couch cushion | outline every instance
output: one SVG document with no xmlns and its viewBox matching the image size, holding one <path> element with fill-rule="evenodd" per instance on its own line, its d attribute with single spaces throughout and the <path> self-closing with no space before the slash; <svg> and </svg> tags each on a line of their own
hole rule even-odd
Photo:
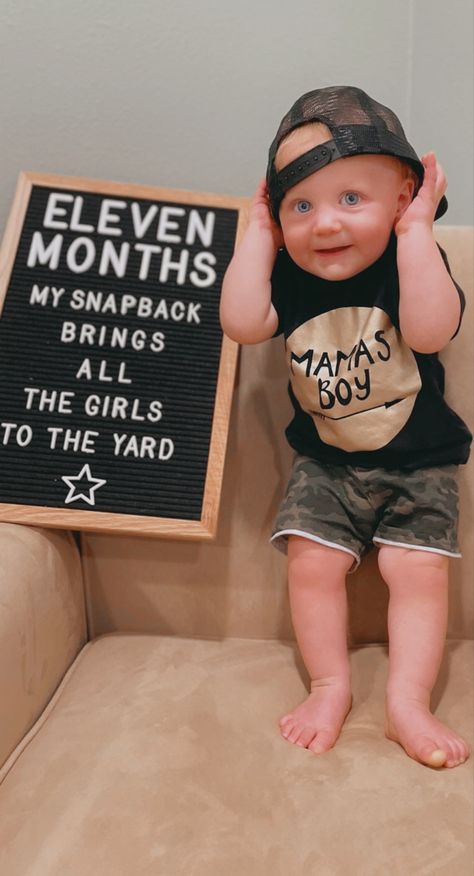
<svg viewBox="0 0 474 876">
<path fill-rule="evenodd" d="M 335 749 L 319 757 L 289 744 L 278 735 L 277 719 L 306 695 L 293 643 L 247 640 L 204 641 L 130 634 L 112 634 L 90 642 L 82 651 L 16 760 L 12 756 L 0 776 L 0 873 L 14 876 L 205 876 L 336 876 L 353 872 L 366 876 L 471 873 L 472 761 L 452 770 L 433 771 L 408 758 L 399 746 L 383 736 L 383 686 L 388 664 L 385 646 L 366 645 L 351 652 L 354 680 L 354 706 Z M 469 737 L 472 726 L 471 689 L 472 642 L 450 642 L 434 699 L 438 716 Z"/>
<path fill-rule="evenodd" d="M 0 765 L 4 761 L 41 714 L 67 670 L 87 640 L 83 584 L 80 557 L 72 534 L 0 522 L 0 702 L 7 705 L 2 711 L 0 725 Z"/>
</svg>

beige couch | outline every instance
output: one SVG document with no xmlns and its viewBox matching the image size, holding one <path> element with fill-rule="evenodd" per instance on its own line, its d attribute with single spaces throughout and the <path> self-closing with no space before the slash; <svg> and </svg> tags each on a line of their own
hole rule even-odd
<svg viewBox="0 0 474 876">
<path fill-rule="evenodd" d="M 0 523 L 0 830 L 0 876 L 302 876 L 429 876 L 468 876 L 472 867 L 472 759 L 456 769 L 436 771 L 419 765 L 383 735 L 383 692 L 387 666 L 386 623 L 387 591 L 370 556 L 349 582 L 351 654 L 354 680 L 354 705 L 336 748 L 320 758 L 282 740 L 277 719 L 305 696 L 306 677 L 295 647 L 288 610 L 284 558 L 267 543 L 272 519 L 285 482 L 290 456 L 281 434 L 289 413 L 281 341 L 242 350 L 234 404 L 217 541 L 209 544 L 87 534 L 78 547 L 73 534 Z M 462 562 L 453 560 L 449 639 L 433 702 L 437 714 L 472 741 L 472 592 L 473 562 L 471 466 L 462 469 Z M 447 351 L 449 399 L 472 426 L 472 304 L 461 333 Z M 472 236 L 469 228 L 445 228 L 437 231 L 457 277 L 472 299 Z"/>
</svg>

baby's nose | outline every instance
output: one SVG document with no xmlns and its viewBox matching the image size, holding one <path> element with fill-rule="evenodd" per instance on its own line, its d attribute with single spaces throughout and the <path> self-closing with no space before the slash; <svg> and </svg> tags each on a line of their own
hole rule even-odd
<svg viewBox="0 0 474 876">
<path fill-rule="evenodd" d="M 329 208 L 322 207 L 314 211 L 313 222 L 313 230 L 315 234 L 331 234 L 340 230 L 342 226 L 340 220 L 335 211 Z"/>
</svg>

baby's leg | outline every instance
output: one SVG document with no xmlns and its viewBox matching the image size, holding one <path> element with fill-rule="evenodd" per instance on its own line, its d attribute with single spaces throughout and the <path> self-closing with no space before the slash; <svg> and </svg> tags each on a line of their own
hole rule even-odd
<svg viewBox="0 0 474 876">
<path fill-rule="evenodd" d="M 389 640 L 389 675 L 386 694 L 386 732 L 388 737 L 401 744 L 412 758 L 433 767 L 454 767 L 465 761 L 469 755 L 469 747 L 465 741 L 430 713 L 430 696 L 437 677 L 444 649 L 447 623 L 448 597 L 448 557 L 436 553 L 383 545 L 379 552 L 379 567 L 390 591 L 388 618 Z"/>
<path fill-rule="evenodd" d="M 353 562 L 353 556 L 341 550 L 324 546 L 303 537 L 290 536 L 288 547 L 289 594 L 293 625 L 302 657 L 311 679 L 311 693 L 305 702 L 283 717 L 280 722 L 281 733 L 289 741 L 318 754 L 332 747 L 338 738 L 344 720 L 351 706 L 350 673 L 347 645 L 347 606 L 345 576 Z"/>
</svg>

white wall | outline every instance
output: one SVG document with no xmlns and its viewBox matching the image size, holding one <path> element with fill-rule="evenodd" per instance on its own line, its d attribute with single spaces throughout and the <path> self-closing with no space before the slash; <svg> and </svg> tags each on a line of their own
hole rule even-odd
<svg viewBox="0 0 474 876">
<path fill-rule="evenodd" d="M 65 0 L 0 0 L 1 142 L 0 229 L 5 223 L 19 171 L 25 169 L 249 196 L 265 168 L 267 150 L 279 120 L 299 93 L 328 84 L 356 84 L 397 111 L 417 151 L 437 150 L 448 174 L 450 207 L 445 221 L 451 224 L 472 223 L 472 65 L 472 0 L 356 0 L 297 0 L 280 4 L 277 0 Z"/>
</svg>

